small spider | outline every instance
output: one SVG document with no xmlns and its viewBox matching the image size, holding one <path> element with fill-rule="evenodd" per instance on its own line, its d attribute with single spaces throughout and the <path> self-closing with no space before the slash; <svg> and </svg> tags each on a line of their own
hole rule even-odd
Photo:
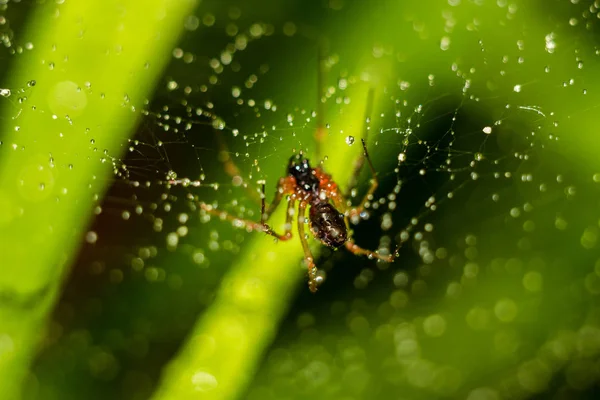
<svg viewBox="0 0 600 400">
<path fill-rule="evenodd" d="M 378 184 L 375 170 L 370 160 L 364 138 L 362 142 L 364 152 L 363 157 L 357 162 L 354 175 L 358 175 L 366 158 L 373 176 L 370 189 L 357 207 L 348 207 L 348 203 L 331 176 L 323 171 L 320 167 L 311 167 L 308 159 L 301 154 L 294 155 L 290 158 L 287 169 L 287 176 L 280 178 L 274 200 L 267 209 L 265 205 L 264 184 L 262 185 L 261 208 L 261 222 L 241 220 L 204 203 L 200 204 L 202 209 L 209 213 L 231 221 L 242 221 L 247 226 L 254 230 L 262 231 L 280 240 L 286 241 L 292 238 L 292 220 L 296 203 L 298 203 L 298 231 L 305 255 L 305 259 L 308 269 L 308 286 L 312 293 L 316 292 L 318 286 L 322 281 L 322 277 L 318 276 L 316 266 L 305 236 L 305 215 L 308 206 L 308 220 L 310 224 L 310 230 L 314 237 L 328 247 L 337 248 L 344 246 L 352 253 L 382 260 L 386 262 L 393 262 L 397 254 L 397 249 L 391 255 L 381 255 L 376 252 L 364 249 L 356 245 L 349 236 L 348 219 L 354 219 L 361 215 L 367 202 L 376 189 Z M 286 231 L 282 234 L 277 233 L 266 222 L 280 203 L 284 196 L 289 196 L 288 201 L 286 219 Z M 229 170 L 237 171 L 231 160 L 228 160 Z"/>
</svg>

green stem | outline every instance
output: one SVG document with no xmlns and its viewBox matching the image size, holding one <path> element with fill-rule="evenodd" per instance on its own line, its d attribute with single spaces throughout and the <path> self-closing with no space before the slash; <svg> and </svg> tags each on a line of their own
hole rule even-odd
<svg viewBox="0 0 600 400">
<path fill-rule="evenodd" d="M 153 399 L 158 400 L 196 398 L 201 395 L 203 399 L 238 399 L 250 381 L 265 350 L 272 342 L 280 323 L 297 289 L 309 291 L 306 282 L 306 269 L 302 264 L 304 252 L 297 236 L 292 241 L 275 243 L 271 236 L 255 233 L 254 237 L 244 253 L 228 270 L 216 299 L 206 314 L 201 317 L 181 351 L 166 369 L 161 383 Z M 325 147 L 330 160 L 325 166 L 342 184 L 347 181 L 352 171 L 348 166 L 362 151 L 358 144 L 348 150 L 331 145 L 340 142 L 340 137 L 333 137 Z M 369 85 L 361 84 L 350 90 L 355 102 L 348 106 L 346 115 L 327 120 L 348 132 L 354 131 L 360 134 Z M 283 218 L 272 226 L 281 226 Z M 218 219 L 215 224 L 224 223 Z"/>
<path fill-rule="evenodd" d="M 49 313 L 57 299 L 62 281 L 77 250 L 97 200 L 102 197 L 112 172 L 111 157 L 120 158 L 125 148 L 124 143 L 133 130 L 144 102 L 162 71 L 184 25 L 184 19 L 193 9 L 196 0 L 165 1 L 161 0 L 97 1 L 49 2 L 36 8 L 20 43 L 31 43 L 22 54 L 15 57 L 7 86 L 14 93 L 4 101 L 0 121 L 4 139 L 0 143 L 0 248 L 2 271 L 0 278 L 0 390 L 4 398 L 18 398 L 22 381 L 34 356 Z M 22 100 L 11 102 L 16 96 Z"/>
</svg>

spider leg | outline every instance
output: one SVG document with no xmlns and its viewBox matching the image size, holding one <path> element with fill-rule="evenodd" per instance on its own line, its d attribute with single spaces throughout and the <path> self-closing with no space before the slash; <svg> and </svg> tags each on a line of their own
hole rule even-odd
<svg viewBox="0 0 600 400">
<path fill-rule="evenodd" d="M 223 211 L 220 211 L 205 203 L 200 203 L 201 208 L 205 211 L 222 219 L 228 220 L 237 225 L 244 225 L 248 227 L 252 230 L 262 231 L 280 240 L 285 241 L 292 238 L 291 226 L 295 201 L 292 199 L 288 201 L 285 230 L 284 234 L 280 234 L 273 230 L 266 222 L 280 203 L 285 193 L 289 193 L 289 183 L 283 177 L 278 184 L 277 191 L 274 199 L 267 210 L 265 203 L 265 183 L 261 188 L 261 219 L 259 223 L 251 220 L 237 218 Z"/>
<path fill-rule="evenodd" d="M 245 226 L 252 230 L 264 232 L 280 240 L 285 241 L 292 238 L 292 234 L 291 230 L 293 213 L 294 213 L 295 198 L 288 200 L 285 230 L 284 234 L 280 234 L 273 230 L 266 222 L 279 205 L 285 194 L 294 193 L 294 181 L 289 178 L 281 178 L 278 184 L 274 200 L 267 209 L 265 202 L 265 183 L 261 187 L 261 213 L 260 222 L 235 217 L 224 211 L 221 211 L 205 203 L 201 202 L 199 204 L 203 210 L 222 219 L 230 221 L 237 226 Z"/>
<path fill-rule="evenodd" d="M 305 235 L 304 226 L 306 206 L 305 202 L 301 202 L 299 206 L 298 219 L 298 229 L 299 235 L 305 255 L 305 262 L 307 266 L 308 270 L 308 285 L 311 292 L 316 293 L 318 284 L 317 273 L 317 268 L 314 262 L 313 256 L 309 248 L 307 240 Z"/>
<path fill-rule="evenodd" d="M 389 255 L 380 255 L 379 253 L 362 248 L 355 244 L 351 239 L 345 242 L 345 247 L 351 252 L 356 255 L 364 255 L 370 258 L 376 258 L 386 262 L 390 263 L 394 261 L 397 255 L 397 248 L 393 253 Z"/>
<path fill-rule="evenodd" d="M 364 209 L 365 205 L 371 198 L 378 186 L 378 182 L 376 170 L 373 166 L 367 150 L 366 144 L 364 139 L 361 140 L 363 146 L 364 152 L 364 157 L 366 160 L 372 173 L 371 186 L 359 205 L 349 210 L 350 217 L 359 216 Z"/>
<path fill-rule="evenodd" d="M 285 194 L 291 192 L 286 185 L 288 183 L 285 178 L 281 178 L 278 183 L 276 191 L 275 196 L 268 208 L 266 208 L 265 203 L 265 185 L 263 182 L 261 189 L 261 222 L 266 222 L 279 205 L 284 195 Z"/>
<path fill-rule="evenodd" d="M 254 221 L 236 217 L 224 211 L 215 208 L 211 205 L 201 202 L 199 204 L 202 210 L 219 218 L 225 220 L 229 221 L 233 224 L 240 227 L 245 225 L 251 230 L 261 231 L 265 231 L 263 224 Z"/>
<path fill-rule="evenodd" d="M 225 211 L 221 211 L 205 203 L 200 203 L 200 207 L 206 212 L 222 219 L 230 221 L 233 224 L 238 227 L 245 226 L 251 230 L 263 232 L 276 238 L 282 241 L 286 241 L 292 238 L 291 225 L 291 220 L 294 213 L 289 209 L 293 210 L 295 200 L 290 200 L 287 207 L 288 213 L 286 217 L 286 226 L 284 234 L 280 234 L 276 232 L 267 224 L 265 220 L 258 222 L 246 219 L 238 218 L 230 214 Z"/>
<path fill-rule="evenodd" d="M 365 150 L 362 154 L 358 156 L 354 162 L 353 171 L 348 183 L 345 195 L 349 199 L 351 191 L 355 188 L 357 183 L 360 173 L 365 162 L 365 158 L 368 158 L 365 147 Z M 363 130 L 361 138 L 363 145 L 368 141 L 368 135 L 369 131 L 368 126 L 368 120 L 372 114 L 374 99 L 374 90 L 372 87 L 368 92 L 367 97 L 367 101 L 363 120 L 364 122 Z"/>
<path fill-rule="evenodd" d="M 294 199 L 290 199 L 287 206 L 286 213 L 285 233 L 282 235 L 275 232 L 266 222 L 272 213 L 278 206 L 283 196 L 283 191 L 278 190 L 275 198 L 266 213 L 265 210 L 265 201 L 264 192 L 265 186 L 263 183 L 262 188 L 263 194 L 262 198 L 261 215 L 261 223 L 264 229 L 264 232 L 279 239 L 284 241 L 292 238 L 292 220 L 294 211 L 295 201 Z"/>
</svg>

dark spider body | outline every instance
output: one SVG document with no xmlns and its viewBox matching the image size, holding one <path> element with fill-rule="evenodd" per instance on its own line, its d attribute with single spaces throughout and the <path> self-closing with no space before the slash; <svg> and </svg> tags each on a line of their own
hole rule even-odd
<svg viewBox="0 0 600 400">
<path fill-rule="evenodd" d="M 361 248 L 351 239 L 347 220 L 360 216 L 378 185 L 375 170 L 369 158 L 364 138 L 362 141 L 364 157 L 354 164 L 354 173 L 356 177 L 364 160 L 367 161 L 373 177 L 370 188 L 359 205 L 352 207 L 331 176 L 318 167 L 311 167 L 308 159 L 301 154 L 297 154 L 291 157 L 288 164 L 286 176 L 280 178 L 275 196 L 267 209 L 264 194 L 266 184 L 262 183 L 261 212 L 261 221 L 241 220 L 247 227 L 263 232 L 285 242 L 292 238 L 292 222 L 295 214 L 295 206 L 298 206 L 297 220 L 298 232 L 305 256 L 305 260 L 308 270 L 308 285 L 311 292 L 316 292 L 319 284 L 323 282 L 323 277 L 317 274 L 317 269 L 305 235 L 305 224 L 307 207 L 311 233 L 315 238 L 325 245 L 335 248 L 344 247 L 353 254 L 376 258 L 386 262 L 393 262 L 396 257 L 397 249 L 391 254 L 387 255 Z M 266 222 L 284 198 L 287 195 L 286 229 L 283 234 L 275 232 Z M 205 203 L 201 203 L 201 208 L 206 212 L 238 224 L 240 220 Z M 226 159 L 226 169 L 234 178 L 239 170 L 231 161 Z M 171 180 L 171 184 L 178 184 L 180 180 Z"/>
<path fill-rule="evenodd" d="M 321 194 L 320 181 L 314 169 L 310 167 L 309 160 L 300 154 L 291 156 L 288 167 L 288 172 L 295 180 L 296 186 L 306 193 L 306 200 L 310 205 L 309 215 L 311 230 L 316 239 L 330 247 L 338 248 L 344 245 L 348 238 L 346 225 L 343 214 L 338 211 L 329 201 L 327 196 Z"/>
<path fill-rule="evenodd" d="M 347 230 L 343 215 L 329 203 L 325 201 L 312 202 L 309 214 L 311 225 L 311 231 L 315 237 L 327 246 L 337 248 L 343 246 L 347 239 Z"/>
</svg>

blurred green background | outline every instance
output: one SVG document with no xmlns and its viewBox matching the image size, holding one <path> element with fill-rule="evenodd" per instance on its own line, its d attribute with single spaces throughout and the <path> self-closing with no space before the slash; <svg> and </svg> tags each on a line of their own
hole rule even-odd
<svg viewBox="0 0 600 400">
<path fill-rule="evenodd" d="M 0 251 L 0 398 L 49 399 L 277 399 L 466 398 L 470 400 L 542 398 L 596 398 L 600 373 L 600 256 L 597 243 L 600 226 L 598 108 L 600 102 L 598 29 L 600 4 L 596 1 L 379 1 L 322 0 L 300 1 L 137 0 L 32 2 L 0 0 Z M 315 130 L 324 125 L 323 167 L 345 189 L 365 134 L 380 183 L 363 221 L 352 227 L 358 245 L 387 253 L 401 243 L 399 260 L 389 265 L 309 242 L 326 280 L 315 295 L 308 291 L 299 238 L 282 244 L 200 211 L 198 202 L 207 202 L 240 217 L 258 221 L 260 211 L 250 192 L 264 180 L 269 201 L 292 153 L 303 150 L 316 165 Z M 356 205 L 368 187 L 369 171 L 364 169 L 350 200 Z M 235 161 L 247 190 L 224 171 L 224 156 Z M 375 93 L 372 111 L 366 115 L 368 91 Z M 272 223 L 280 229 L 284 216 L 280 209 Z M 173 178 L 189 183 L 168 185 Z"/>
</svg>

